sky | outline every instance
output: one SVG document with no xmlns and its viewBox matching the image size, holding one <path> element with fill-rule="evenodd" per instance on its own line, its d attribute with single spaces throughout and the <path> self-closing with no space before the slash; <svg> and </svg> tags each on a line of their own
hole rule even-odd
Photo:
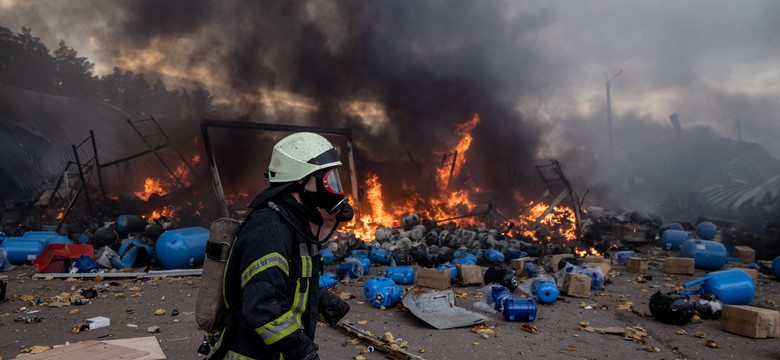
<svg viewBox="0 0 780 360">
<path fill-rule="evenodd" d="M 214 95 L 226 117 L 241 115 L 288 123 L 355 127 L 372 140 L 365 148 L 382 149 L 397 143 L 406 148 L 428 143 L 431 149 L 453 142 L 444 135 L 477 112 L 482 120 L 482 137 L 496 140 L 474 152 L 493 150 L 491 156 L 505 162 L 515 158 L 523 166 L 545 157 L 571 158 L 575 153 L 592 152 L 602 159 L 607 151 L 606 80 L 611 79 L 612 118 L 616 157 L 630 152 L 637 141 L 648 142 L 648 137 L 665 136 L 673 131 L 668 116 L 676 112 L 684 129 L 699 131 L 707 129 L 716 135 L 736 140 L 739 119 L 741 139 L 764 145 L 772 156 L 780 157 L 780 101 L 780 2 L 771 0 L 545 1 L 237 1 L 190 1 L 0 0 L 0 24 L 16 32 L 26 25 L 52 49 L 62 40 L 95 63 L 98 74 L 109 73 L 114 66 L 161 78 L 172 88 L 202 82 Z M 376 150 L 366 155 L 375 160 L 392 161 L 388 151 Z"/>
</svg>

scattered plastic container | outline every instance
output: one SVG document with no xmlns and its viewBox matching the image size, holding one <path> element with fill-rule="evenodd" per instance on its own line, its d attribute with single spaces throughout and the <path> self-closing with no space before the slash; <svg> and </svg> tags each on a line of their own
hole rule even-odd
<svg viewBox="0 0 780 360">
<path fill-rule="evenodd" d="M 663 248 L 667 250 L 676 250 L 680 249 L 682 245 L 685 241 L 689 240 L 689 234 L 685 231 L 681 230 L 667 229 L 661 236 L 662 240 Z"/>
<path fill-rule="evenodd" d="M 699 223 L 696 227 L 696 233 L 698 237 L 704 240 L 710 240 L 714 238 L 717 231 L 717 227 L 714 223 L 707 221 Z"/>
<path fill-rule="evenodd" d="M 336 272 L 337 278 L 340 280 L 356 280 L 360 279 L 364 275 L 364 271 L 363 264 L 357 259 L 353 257 L 349 257 L 345 259 L 345 262 L 339 265 Z"/>
<path fill-rule="evenodd" d="M 680 250 L 680 257 L 694 258 L 695 262 L 694 264 L 695 268 L 707 270 L 718 270 L 724 267 L 727 261 L 740 261 L 739 258 L 730 257 L 728 252 L 723 244 L 713 241 L 695 239 L 691 239 L 684 242 Z"/>
<path fill-rule="evenodd" d="M 45 247 L 43 241 L 35 239 L 26 239 L 22 237 L 9 237 L 0 244 L 0 246 L 6 250 L 8 260 L 11 264 L 16 265 L 31 264 L 34 259 L 42 252 Z"/>
<path fill-rule="evenodd" d="M 627 258 L 634 257 L 637 255 L 634 251 L 621 251 L 617 253 L 616 254 L 616 261 L 618 265 L 623 265 L 624 267 Z"/>
<path fill-rule="evenodd" d="M 375 277 L 370 279 L 365 282 L 364 289 L 364 294 L 369 300 L 373 298 L 379 288 L 387 286 L 395 286 L 396 284 L 392 279 L 384 277 Z"/>
<path fill-rule="evenodd" d="M 379 247 L 373 247 L 369 254 L 369 259 L 378 263 L 383 264 L 389 264 L 392 259 L 392 254 L 390 251 L 383 249 Z"/>
<path fill-rule="evenodd" d="M 362 264 L 363 268 L 363 273 L 366 274 L 370 271 L 371 265 L 371 260 L 370 260 L 366 257 L 359 257 L 351 256 L 344 259 L 354 259 L 358 261 Z"/>
<path fill-rule="evenodd" d="M 407 285 L 413 283 L 415 274 L 413 268 L 409 267 L 396 266 L 392 266 L 387 268 L 385 275 L 385 277 L 392 279 L 396 284 L 403 284 Z"/>
<path fill-rule="evenodd" d="M 492 264 L 496 265 L 500 265 L 504 262 L 505 256 L 500 252 L 493 248 L 488 248 L 483 252 L 483 256 L 486 260 Z"/>
<path fill-rule="evenodd" d="M 456 279 L 458 278 L 458 274 L 457 269 L 454 265 L 447 263 L 448 264 L 443 264 L 436 267 L 436 271 L 441 271 L 445 269 L 449 269 L 450 270 L 450 274 L 452 279 Z"/>
<path fill-rule="evenodd" d="M 388 308 L 395 305 L 402 299 L 403 295 L 403 291 L 397 284 L 392 286 L 388 286 L 378 289 L 377 291 L 371 299 L 373 305 L 379 308 Z"/>
<path fill-rule="evenodd" d="M 525 298 L 521 299 L 515 298 L 505 300 L 504 302 L 503 313 L 506 320 L 513 321 L 531 321 L 535 320 L 536 312 L 537 310 L 535 302 L 533 298 Z"/>
<path fill-rule="evenodd" d="M 538 271 L 538 267 L 535 263 L 528 261 L 527 260 L 524 264 L 524 270 L 527 276 L 530 277 L 534 277 L 537 271 Z"/>
<path fill-rule="evenodd" d="M 718 297 L 724 304 L 731 305 L 747 305 L 752 301 L 755 295 L 755 286 L 751 277 L 746 272 L 739 269 L 732 269 L 712 272 L 699 279 L 684 284 L 685 289 L 696 286 L 700 286 L 699 290 L 685 291 L 682 295 L 699 294 L 712 294 Z"/>
<path fill-rule="evenodd" d="M 331 273 L 323 273 L 319 278 L 319 287 L 329 289 L 335 287 L 338 283 L 338 281 L 335 274 Z"/>
<path fill-rule="evenodd" d="M 474 254 L 468 253 L 463 253 L 458 256 L 456 256 L 456 259 L 452 261 L 453 266 L 454 265 L 458 265 L 458 264 L 462 265 L 465 264 L 476 265 L 477 263 L 477 258 Z"/>
<path fill-rule="evenodd" d="M 80 273 L 89 273 L 96 272 L 100 269 L 98 265 L 94 259 L 86 255 L 82 255 L 76 260 L 75 265 L 78 269 Z"/>
<path fill-rule="evenodd" d="M 538 279 L 534 279 L 531 284 L 531 291 L 534 296 L 542 303 L 552 303 L 556 301 L 559 295 L 558 289 L 553 280 L 551 279 L 546 279 L 540 278 Z"/>
<path fill-rule="evenodd" d="M 322 259 L 322 263 L 326 265 L 331 264 L 334 260 L 334 254 L 329 249 L 325 248 L 322 248 L 319 253 Z"/>
<path fill-rule="evenodd" d="M 159 237 L 155 245 L 154 254 L 157 259 L 164 268 L 169 269 L 176 269 L 196 266 L 202 264 L 205 258 L 205 251 L 208 240 L 209 233 L 208 229 L 201 227 L 190 227 L 173 230 L 168 230 Z"/>
<path fill-rule="evenodd" d="M 128 240 L 121 245 L 118 252 L 119 256 L 115 256 L 110 258 L 111 265 L 115 268 L 120 269 L 131 267 L 135 264 L 139 254 L 143 259 L 153 253 L 153 251 L 151 247 L 136 240 Z M 205 255 L 205 245 L 204 247 L 204 257 Z"/>
<path fill-rule="evenodd" d="M 668 230 L 684 230 L 684 227 L 679 223 L 669 223 L 661 226 L 659 228 L 658 233 L 659 231 L 659 236 L 663 237 L 663 234 Z"/>
</svg>

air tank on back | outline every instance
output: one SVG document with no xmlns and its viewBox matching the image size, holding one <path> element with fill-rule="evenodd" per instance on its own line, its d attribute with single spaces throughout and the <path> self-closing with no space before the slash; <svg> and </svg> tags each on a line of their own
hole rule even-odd
<svg viewBox="0 0 780 360">
<path fill-rule="evenodd" d="M 208 239 L 209 231 L 202 227 L 191 227 L 173 230 L 168 230 L 159 237 L 155 246 L 155 257 L 161 265 L 167 269 L 174 269 L 194 266 L 203 263 L 205 256 L 205 250 Z"/>
</svg>

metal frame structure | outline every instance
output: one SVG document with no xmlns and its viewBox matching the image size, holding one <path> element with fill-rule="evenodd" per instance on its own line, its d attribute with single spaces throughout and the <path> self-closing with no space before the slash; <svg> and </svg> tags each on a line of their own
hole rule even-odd
<svg viewBox="0 0 780 360">
<path fill-rule="evenodd" d="M 201 122 L 201 129 L 212 179 L 212 186 L 224 216 L 230 217 L 230 211 L 225 196 L 215 158 L 212 150 L 210 137 L 208 132 L 209 128 L 213 128 L 251 130 L 268 131 L 291 132 L 309 132 L 342 136 L 346 138 L 347 154 L 349 163 L 352 193 L 353 198 L 355 202 L 353 206 L 355 213 L 355 218 L 359 218 L 359 203 L 357 179 L 355 170 L 354 155 L 354 149 L 351 129 L 287 125 L 217 120 L 206 119 Z"/>
<path fill-rule="evenodd" d="M 548 188 L 545 192 L 545 196 L 556 192 L 552 187 L 552 183 L 559 182 L 563 185 L 563 188 L 553 202 L 549 206 L 536 220 L 532 225 L 533 228 L 542 220 L 559 204 L 565 199 L 568 194 L 571 200 L 576 222 L 575 227 L 576 236 L 580 239 L 582 232 L 581 228 L 582 222 L 582 213 L 580 199 L 577 193 L 571 188 L 570 184 L 563 173 L 558 160 L 550 160 L 550 163 L 546 165 L 536 165 L 535 168 L 545 184 Z M 543 170 L 549 168 L 552 173 L 556 175 L 553 179 L 545 176 Z"/>
</svg>

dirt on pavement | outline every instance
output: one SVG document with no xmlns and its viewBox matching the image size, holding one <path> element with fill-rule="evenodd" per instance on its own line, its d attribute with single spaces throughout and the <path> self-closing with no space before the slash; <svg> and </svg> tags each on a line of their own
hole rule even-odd
<svg viewBox="0 0 780 360">
<path fill-rule="evenodd" d="M 645 283 L 638 275 L 626 272 L 624 266 L 613 266 L 611 278 L 601 290 L 595 290 L 585 299 L 562 295 L 553 304 L 538 305 L 536 319 L 531 322 L 507 322 L 501 314 L 484 314 L 491 319 L 485 325 L 487 336 L 474 332 L 471 327 L 437 330 L 408 312 L 374 307 L 363 295 L 364 280 L 383 274 L 386 266 L 375 267 L 359 281 L 338 284 L 335 289 L 355 295 L 346 302 L 352 307 L 345 321 L 376 336 L 391 332 L 396 343 L 406 351 L 426 359 L 532 359 L 539 358 L 562 359 L 714 359 L 780 359 L 780 338 L 754 339 L 722 331 L 718 320 L 704 320 L 679 326 L 664 324 L 651 317 L 648 305 L 650 296 L 657 291 L 670 292 L 677 286 L 706 274 L 698 269 L 694 275 L 664 276 L 662 262 L 650 261 L 648 275 L 653 278 Z M 10 360 L 32 346 L 52 346 L 91 340 L 110 340 L 154 336 L 168 359 L 206 359 L 196 351 L 204 338 L 195 321 L 194 313 L 200 277 L 169 277 L 153 279 L 110 279 L 91 280 L 33 279 L 34 269 L 30 266 L 21 266 L 14 270 L 0 274 L 8 276 L 6 301 L 0 304 L 0 357 Z M 320 324 L 316 338 L 321 359 L 386 359 L 388 355 L 378 350 L 370 352 L 367 345 L 332 327 Z M 775 310 L 780 302 L 780 282 L 772 276 L 759 274 L 756 296 L 751 305 Z M 68 297 L 74 290 L 99 288 L 98 297 L 83 305 L 65 304 L 56 307 L 56 296 Z M 452 286 L 457 293 L 456 306 L 475 311 L 473 305 L 478 299 L 480 286 Z M 98 316 L 109 317 L 111 326 L 74 333 L 73 329 L 87 319 Z M 623 335 L 594 333 L 583 330 L 586 323 L 593 328 L 621 327 L 637 329 L 634 338 Z M 523 323 L 538 328 L 538 334 L 523 330 Z M 52 302 L 45 305 L 36 304 L 36 299 L 47 299 Z M 325 271 L 335 273 L 336 264 L 326 266 Z M 159 332 L 149 333 L 149 327 L 159 327 Z M 624 307 L 629 302 L 634 303 L 631 309 L 619 310 Z M 718 348 L 706 346 L 708 340 L 717 344 Z M 24 322 L 25 316 L 34 321 Z"/>
</svg>

